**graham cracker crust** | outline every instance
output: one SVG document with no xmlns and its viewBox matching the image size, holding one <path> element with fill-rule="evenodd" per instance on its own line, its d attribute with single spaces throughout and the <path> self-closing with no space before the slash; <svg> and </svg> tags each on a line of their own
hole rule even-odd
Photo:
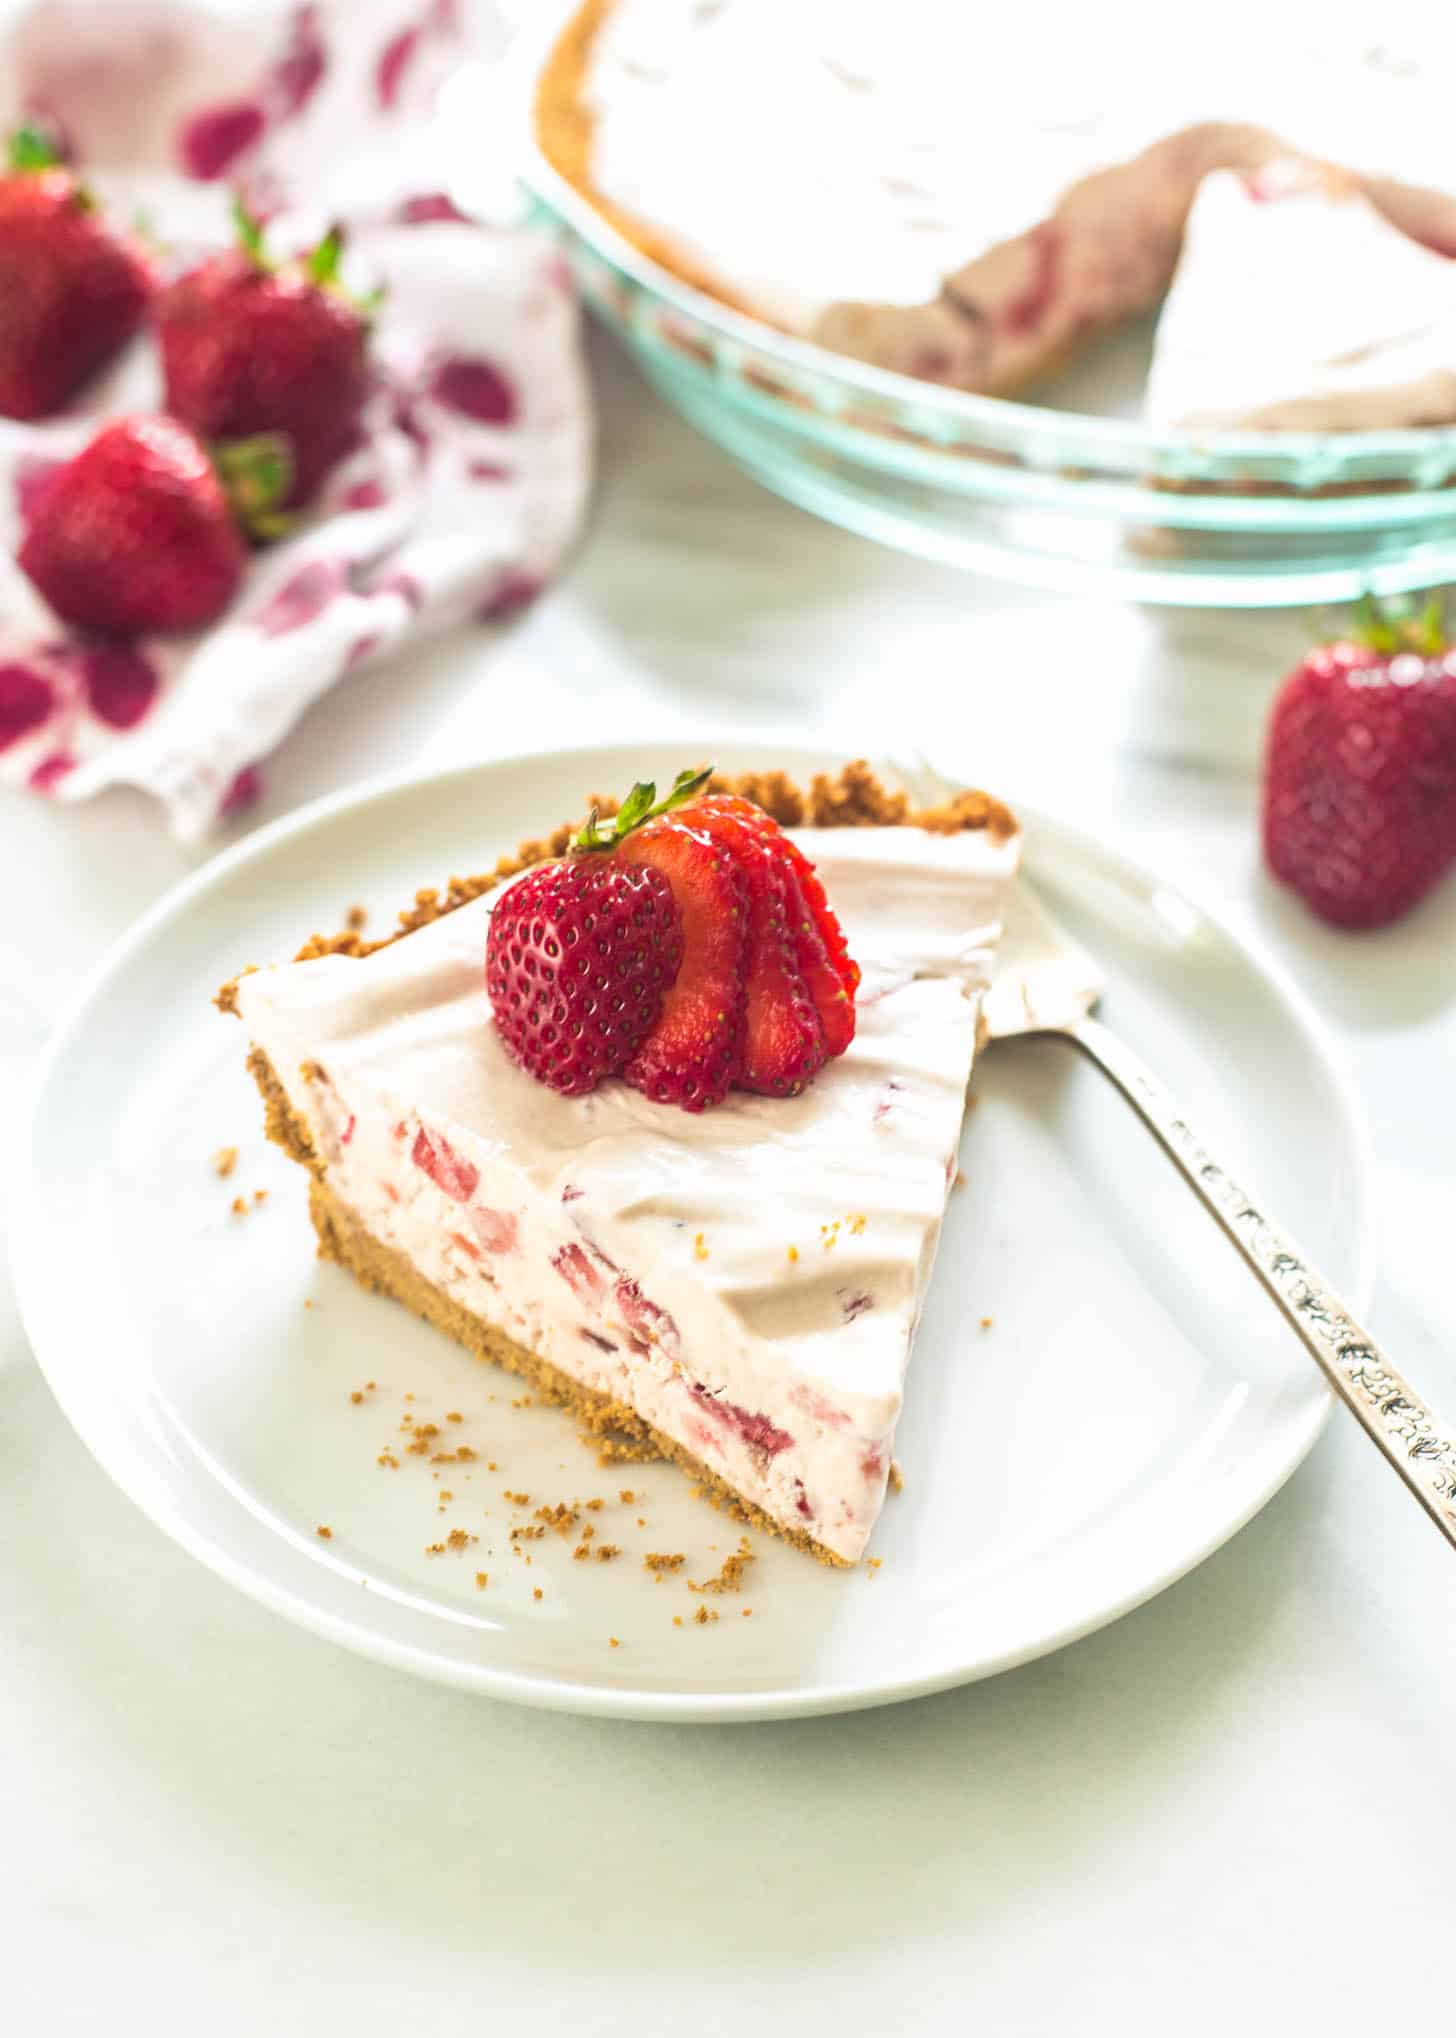
<svg viewBox="0 0 1456 2038">
<path fill-rule="evenodd" d="M 462 1307 L 421 1275 L 408 1259 L 374 1237 L 329 1186 L 306 1121 L 293 1107 L 267 1055 L 254 1045 L 246 1061 L 263 1099 L 266 1136 L 311 1174 L 310 1207 L 320 1255 L 347 1270 L 365 1289 L 393 1297 L 479 1359 L 498 1364 L 529 1382 L 535 1392 L 570 1411 L 601 1455 L 608 1459 L 668 1459 L 684 1470 L 713 1504 L 839 1569 L 848 1562 L 805 1533 L 770 1517 L 692 1453 L 625 1405 L 584 1386 L 489 1322 Z M 966 791 L 936 809 L 913 809 L 905 792 L 889 792 L 862 760 L 832 776 L 818 775 L 804 793 L 783 772 L 714 778 L 710 788 L 751 799 L 785 826 L 919 825 L 931 832 L 952 833 L 982 829 L 1001 840 L 1016 831 L 1016 819 L 1002 804 L 983 792 Z M 366 942 L 355 925 L 333 936 L 312 936 L 294 959 L 307 960 L 326 955 L 365 957 L 456 909 L 531 865 L 564 853 L 578 824 L 569 822 L 545 839 L 526 841 L 485 875 L 451 879 L 445 891 L 420 890 L 390 936 Z M 219 1010 L 237 1013 L 235 978 L 216 994 Z M 591 802 L 605 815 L 616 811 L 617 801 L 602 797 Z"/>
</svg>

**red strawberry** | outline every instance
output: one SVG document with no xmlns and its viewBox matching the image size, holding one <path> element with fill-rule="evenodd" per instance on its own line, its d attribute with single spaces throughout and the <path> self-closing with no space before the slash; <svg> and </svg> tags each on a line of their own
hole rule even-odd
<svg viewBox="0 0 1456 2038">
<path fill-rule="evenodd" d="M 1415 622 L 1393 623 L 1367 602 L 1356 638 L 1314 651 L 1286 680 L 1275 703 L 1268 732 L 1263 795 L 1263 839 L 1268 866 L 1322 918 L 1340 927 L 1373 928 L 1388 924 L 1413 907 L 1456 859 L 1456 651 L 1446 647 L 1438 603 Z"/>
<path fill-rule="evenodd" d="M 159 301 L 155 316 L 162 356 L 167 408 L 210 443 L 221 444 L 276 432 L 289 440 L 294 480 L 283 507 L 297 507 L 312 499 L 331 467 L 354 445 L 370 384 L 368 353 L 370 307 L 348 296 L 337 277 L 343 240 L 335 229 L 307 255 L 277 266 L 267 256 L 261 226 L 238 204 L 239 246 L 202 263 L 171 286 Z"/>
<path fill-rule="evenodd" d="M 699 805 L 732 816 L 756 832 L 775 858 L 786 892 L 786 907 L 794 937 L 797 963 L 819 1015 L 826 1053 L 830 1058 L 843 1053 L 855 1035 L 854 997 L 861 977 L 812 863 L 767 813 L 746 799 L 728 795 L 708 795 Z"/>
<path fill-rule="evenodd" d="M 745 982 L 745 1016 L 738 1086 L 764 1095 L 795 1095 L 817 1072 L 826 1058 L 824 1031 L 797 958 L 795 915 L 803 916 L 802 898 L 792 871 L 772 854 L 768 838 L 709 799 L 690 804 L 677 818 L 676 824 L 703 831 L 736 862 L 746 882 L 748 897 L 748 946 Z M 827 957 L 811 923 L 804 924 L 827 974 Z"/>
<path fill-rule="evenodd" d="M 11 173 L 0 179 L 0 414 L 19 419 L 39 418 L 57 411 L 122 348 L 140 326 L 156 283 L 152 268 L 138 244 L 109 224 L 71 171 L 60 165 L 44 135 L 23 128 L 9 142 Z"/>
<path fill-rule="evenodd" d="M 747 884 L 734 859 L 708 835 L 667 814 L 626 835 L 615 855 L 631 865 L 647 865 L 667 879 L 682 917 L 684 942 L 682 967 L 663 1004 L 662 1014 L 622 1073 L 626 1080 L 652 1099 L 696 1112 L 720 1101 L 739 1073 L 744 1016 L 749 902 Z"/>
<path fill-rule="evenodd" d="M 411 1160 L 452 1200 L 468 1202 L 479 1182 L 479 1171 L 472 1162 L 461 1156 L 441 1135 L 431 1132 L 421 1123 L 411 1150 Z"/>
<path fill-rule="evenodd" d="M 626 866 L 614 857 L 582 857 L 536 865 L 504 892 L 492 912 L 487 945 L 486 978 L 495 1022 L 507 1051 L 530 1074 L 562 1094 L 579 1095 L 627 1065 L 658 1018 L 683 958 L 683 929 L 671 886 L 655 869 Z"/>
<path fill-rule="evenodd" d="M 166 417 L 135 415 L 110 423 L 74 458 L 60 466 L 40 484 L 17 561 L 56 613 L 70 623 L 106 635 L 188 631 L 212 621 L 233 598 L 244 572 L 248 552 L 225 491 L 202 445 L 185 427 Z M 255 446 L 259 501 L 283 480 L 283 467 L 266 447 Z"/>
</svg>

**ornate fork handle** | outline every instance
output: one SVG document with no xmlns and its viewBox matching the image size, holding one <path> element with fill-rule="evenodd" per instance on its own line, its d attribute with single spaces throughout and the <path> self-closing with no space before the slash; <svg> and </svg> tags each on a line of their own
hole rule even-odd
<svg viewBox="0 0 1456 2038">
<path fill-rule="evenodd" d="M 1100 1066 L 1129 1100 L 1260 1279 L 1339 1395 L 1452 1545 L 1456 1547 L 1456 1441 L 1383 1354 L 1296 1245 L 1270 1221 L 1206 1149 L 1168 1095 L 1127 1044 L 1090 1016 L 1060 1030 Z"/>
</svg>

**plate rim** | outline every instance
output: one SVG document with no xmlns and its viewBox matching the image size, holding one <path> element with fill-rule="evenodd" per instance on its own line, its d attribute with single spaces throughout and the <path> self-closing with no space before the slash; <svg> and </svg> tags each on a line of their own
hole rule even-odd
<svg viewBox="0 0 1456 2038">
<path fill-rule="evenodd" d="M 467 1665 L 335 1614 L 231 1551 L 225 1543 L 197 1527 L 160 1487 L 115 1465 L 82 1395 L 43 1356 L 48 1338 L 63 1336 L 39 1272 L 42 1223 L 30 1186 L 53 1083 L 115 977 L 167 927 L 238 870 L 296 836 L 397 795 L 536 764 L 578 761 L 589 776 L 594 760 L 633 747 L 626 741 L 559 748 L 548 743 L 432 770 L 407 769 L 376 775 L 319 797 L 245 836 L 178 880 L 118 937 L 67 1001 L 39 1059 L 9 1181 L 9 1257 L 20 1322 L 49 1391 L 91 1457 L 143 1515 L 191 1557 L 251 1599 L 308 1631 L 373 1660 L 457 1689 L 550 1711 L 677 1724 L 734 1724 L 829 1715 L 908 1701 L 983 1680 L 1060 1650 L 1148 1603 L 1223 1547 L 1265 1507 L 1310 1454 L 1335 1402 L 1328 1388 L 1316 1399 L 1275 1476 L 1242 1509 L 1095 1610 L 985 1660 L 899 1678 L 891 1676 L 808 1688 L 683 1693 L 558 1679 L 487 1665 Z M 1357 1316 L 1367 1310 L 1377 1278 L 1370 1126 L 1343 1048 L 1283 964 L 1191 889 L 1157 880 L 1190 905 L 1279 998 L 1328 1084 L 1355 1163 L 1354 1269 L 1346 1294 Z M 849 754 L 779 736 L 748 735 L 699 743 L 691 736 L 673 735 L 672 747 L 686 754 L 717 753 L 744 769 L 769 768 L 790 753 L 830 770 L 850 761 Z M 1007 794 L 1033 843 L 1038 828 L 1092 848 L 1104 863 L 1146 884 L 1155 875 L 1115 828 L 1092 830 Z"/>
</svg>

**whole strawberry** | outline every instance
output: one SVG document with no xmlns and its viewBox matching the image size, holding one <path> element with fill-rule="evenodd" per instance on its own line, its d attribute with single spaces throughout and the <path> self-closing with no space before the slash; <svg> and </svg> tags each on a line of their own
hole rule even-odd
<svg viewBox="0 0 1456 2038">
<path fill-rule="evenodd" d="M 355 444 L 369 387 L 370 308 L 345 292 L 338 275 L 342 241 L 336 229 L 307 254 L 277 265 L 268 255 L 261 226 L 238 204 L 238 245 L 191 270 L 164 292 L 155 309 L 168 410 L 214 446 L 274 433 L 287 437 L 293 465 L 293 483 L 282 507 L 299 507 L 313 498 L 331 468 Z"/>
<path fill-rule="evenodd" d="M 82 451 L 39 484 L 17 561 L 58 616 L 84 629 L 111 636 L 190 631 L 211 622 L 233 599 L 249 556 L 234 508 L 206 450 L 188 429 L 171 418 L 134 414 L 106 425 Z M 266 443 L 250 448 L 254 468 L 241 492 L 260 505 L 286 482 L 286 465 Z"/>
<path fill-rule="evenodd" d="M 1286 680 L 1274 704 L 1268 733 L 1263 792 L 1263 840 L 1268 867 L 1323 919 L 1344 928 L 1369 929 L 1389 924 L 1411 909 L 1456 861 L 1456 652 L 1446 643 L 1439 602 L 1412 621 L 1393 622 L 1372 602 L 1366 602 L 1352 638 L 1315 650 Z"/>
<path fill-rule="evenodd" d="M 46 138 L 34 129 L 20 129 L 8 143 L 9 173 L 0 177 L 0 415 L 30 420 L 55 413 L 126 344 L 140 326 L 156 283 L 152 268 L 139 244 L 109 224 L 83 185 L 58 161 Z"/>
<path fill-rule="evenodd" d="M 577 858 L 534 866 L 502 895 L 492 914 L 487 945 L 486 979 L 496 1026 L 512 1059 L 549 1087 L 568 1096 L 585 1093 L 629 1061 L 659 1017 L 665 995 L 678 974 L 683 952 L 682 922 L 669 883 L 654 870 L 630 868 L 608 859 Z"/>
</svg>

